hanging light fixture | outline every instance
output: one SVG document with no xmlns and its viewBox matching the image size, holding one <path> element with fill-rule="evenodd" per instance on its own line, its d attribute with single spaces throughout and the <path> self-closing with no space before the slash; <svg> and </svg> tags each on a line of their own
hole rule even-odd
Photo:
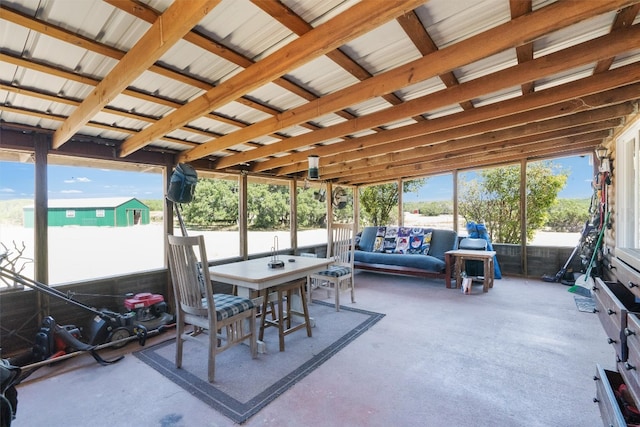
<svg viewBox="0 0 640 427">
<path fill-rule="evenodd" d="M 607 157 L 607 148 L 603 146 L 599 146 L 595 148 L 596 157 L 601 161 L 606 157 Z"/>
<path fill-rule="evenodd" d="M 610 172 L 610 160 L 608 156 L 608 151 L 606 147 L 602 146 L 598 146 L 595 150 L 596 157 L 598 158 L 600 162 L 600 166 L 599 168 L 600 172 Z"/>
<path fill-rule="evenodd" d="M 315 155 L 309 155 L 308 158 L 308 179 L 318 179 L 319 177 L 319 156 Z"/>
</svg>

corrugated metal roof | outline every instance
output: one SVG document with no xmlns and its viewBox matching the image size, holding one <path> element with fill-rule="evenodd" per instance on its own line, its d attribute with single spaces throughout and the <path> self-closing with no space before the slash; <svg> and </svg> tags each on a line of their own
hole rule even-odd
<svg viewBox="0 0 640 427">
<path fill-rule="evenodd" d="M 48 208 L 63 209 L 101 208 L 115 208 L 125 204 L 133 200 L 137 200 L 136 198 L 126 197 L 117 197 L 113 198 L 91 198 L 69 199 L 48 199 Z M 35 205 L 25 206 L 25 209 L 33 209 Z"/>
<path fill-rule="evenodd" d="M 368 141 L 384 141 L 386 132 L 410 127 L 445 128 L 444 118 L 465 126 L 478 122 L 465 118 L 484 106 L 523 105 L 531 98 L 524 90 L 548 97 L 546 90 L 592 80 L 627 66 L 626 79 L 615 77 L 628 93 L 613 103 L 638 102 L 634 67 L 640 66 L 639 31 L 630 32 L 624 47 L 615 34 L 638 25 L 639 0 L 604 0 L 578 3 L 543 0 L 512 2 L 505 0 L 443 0 L 391 2 L 372 0 L 286 0 L 278 1 L 222 0 L 194 21 L 187 32 L 156 59 L 153 48 L 138 55 L 154 58 L 154 66 L 138 72 L 115 69 L 126 54 L 148 38 L 154 21 L 172 9 L 173 0 L 120 1 L 12 0 L 0 4 L 0 122 L 5 137 L 11 129 L 61 134 L 70 118 L 90 97 L 103 78 L 126 79 L 127 89 L 106 97 L 98 112 L 83 116 L 76 136 L 89 136 L 120 147 L 154 133 L 130 152 L 121 149 L 115 161 L 133 154 L 141 161 L 152 153 L 176 154 L 176 160 L 193 162 L 198 168 L 279 175 L 284 162 L 269 159 L 291 160 L 285 176 L 305 177 L 305 152 L 322 148 L 321 173 L 324 164 L 344 163 L 344 172 L 324 177 L 345 184 L 359 184 L 412 176 L 410 168 L 372 172 L 366 161 Z M 531 159 L 590 152 L 596 142 L 577 140 L 550 150 L 521 150 L 520 158 Z M 532 71 L 526 62 L 558 52 L 571 56 L 582 49 L 601 54 L 574 65 L 547 67 L 546 62 Z M 464 158 L 454 163 L 416 156 L 415 164 L 422 174 L 441 174 L 445 168 L 465 168 Z M 180 17 L 163 23 L 167 33 L 198 4 L 196 0 L 182 3 Z M 516 84 L 499 85 L 504 73 L 532 76 Z M 573 90 L 567 101 L 614 88 Z M 487 159 L 483 164 L 517 161 L 515 153 L 504 151 L 501 158 Z M 386 150 L 376 149 L 374 157 L 394 154 L 394 135 Z M 485 92 L 470 88 L 480 79 L 489 83 Z M 72 156 L 64 136 L 59 153 Z M 611 40 L 606 46 L 593 47 L 600 36 Z M 285 64 L 283 73 L 270 75 L 274 67 Z M 305 59 L 288 64 L 300 51 Z M 484 121 L 500 119 L 483 112 Z M 452 145 L 456 141 L 447 139 L 436 143 Z M 363 137 L 362 149 L 352 142 Z M 380 16 L 399 5 L 384 18 Z M 536 107 L 522 106 L 524 112 Z"/>
</svg>

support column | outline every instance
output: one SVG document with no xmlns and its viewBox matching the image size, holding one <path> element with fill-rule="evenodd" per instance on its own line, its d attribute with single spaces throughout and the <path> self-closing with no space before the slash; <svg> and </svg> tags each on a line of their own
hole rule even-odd
<svg viewBox="0 0 640 427">
<path fill-rule="evenodd" d="M 240 255 L 244 260 L 248 259 L 248 177 L 246 173 L 241 173 L 239 180 L 239 210 L 238 208 L 239 216 L 238 220 L 239 228 L 239 241 Z"/>
<path fill-rule="evenodd" d="M 527 213 L 526 215 L 527 207 L 527 190 L 526 192 L 527 184 L 527 161 L 525 159 L 521 161 L 520 168 L 520 187 L 519 191 L 520 197 L 520 227 L 521 249 L 521 265 L 524 277 L 528 276 L 527 247 Z"/>
<path fill-rule="evenodd" d="M 48 153 L 50 142 L 49 136 L 37 133 L 34 137 L 35 157 L 34 222 L 34 279 L 39 282 L 48 285 L 49 281 L 48 276 L 48 266 L 49 262 L 48 253 L 48 184 L 47 177 Z M 37 294 L 38 314 L 38 324 L 42 322 L 43 318 L 49 315 L 49 297 L 39 292 Z"/>
<path fill-rule="evenodd" d="M 298 226 L 297 213 L 297 179 L 293 178 L 290 182 L 290 239 L 291 247 L 296 255 L 297 253 L 298 246 L 297 237 Z"/>
</svg>

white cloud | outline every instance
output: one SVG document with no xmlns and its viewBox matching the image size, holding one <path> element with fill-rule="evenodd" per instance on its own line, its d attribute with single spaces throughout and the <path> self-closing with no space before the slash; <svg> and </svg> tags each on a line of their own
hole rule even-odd
<svg viewBox="0 0 640 427">
<path fill-rule="evenodd" d="M 11 188 L 0 188 L 0 192 L 3 193 L 15 193 L 15 190 Z"/>
<path fill-rule="evenodd" d="M 73 177 L 70 179 L 64 180 L 64 183 L 70 184 L 73 183 L 80 182 L 84 183 L 91 182 L 91 179 L 90 179 L 86 177 L 79 177 L 77 178 Z"/>
<path fill-rule="evenodd" d="M 78 190 L 64 190 L 60 192 L 64 194 L 70 194 L 83 193 L 82 191 Z"/>
</svg>

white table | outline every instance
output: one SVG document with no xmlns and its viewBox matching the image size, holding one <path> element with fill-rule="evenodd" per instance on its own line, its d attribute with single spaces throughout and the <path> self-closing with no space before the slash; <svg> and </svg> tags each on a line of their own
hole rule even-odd
<svg viewBox="0 0 640 427">
<path fill-rule="evenodd" d="M 272 260 L 271 256 L 213 266 L 209 268 L 211 281 L 229 284 L 236 286 L 238 296 L 249 298 L 258 297 L 258 302 L 262 299 L 261 295 L 266 295 L 269 288 L 307 277 L 312 273 L 326 269 L 329 264 L 333 263 L 333 259 L 283 255 L 278 258 L 285 263 L 283 268 L 269 268 L 268 263 Z M 259 352 L 266 352 L 264 343 L 259 342 Z M 299 301 L 294 304 L 300 308 L 303 304 Z M 311 326 L 315 325 L 311 318 Z"/>
<path fill-rule="evenodd" d="M 283 268 L 269 268 L 268 264 L 272 257 L 266 257 L 213 266 L 209 267 L 211 281 L 225 283 L 237 286 L 239 296 L 252 297 L 251 291 L 260 292 L 268 288 L 306 277 L 310 274 L 324 269 L 334 261 L 330 259 L 283 255 L 278 258 L 285 263 Z"/>
</svg>

